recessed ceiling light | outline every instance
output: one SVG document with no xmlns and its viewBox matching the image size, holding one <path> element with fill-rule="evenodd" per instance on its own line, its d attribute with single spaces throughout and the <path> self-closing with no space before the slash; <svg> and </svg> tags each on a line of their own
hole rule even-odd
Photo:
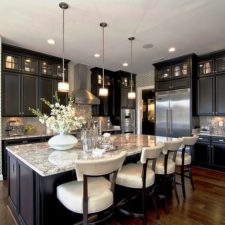
<svg viewBox="0 0 225 225">
<path fill-rule="evenodd" d="M 128 65 L 127 61 L 126 63 L 125 61 L 122 65 L 125 67 L 129 66 Z"/>
<path fill-rule="evenodd" d="M 96 53 L 95 55 L 94 53 L 94 57 L 98 58 L 99 56 L 100 58 L 100 54 Z"/>
<path fill-rule="evenodd" d="M 53 39 L 48 39 L 47 41 L 49 45 L 54 45 L 55 44 L 55 40 Z"/>
<path fill-rule="evenodd" d="M 171 52 L 175 52 L 176 50 L 176 48 L 174 47 L 170 47 L 168 51 Z"/>
</svg>

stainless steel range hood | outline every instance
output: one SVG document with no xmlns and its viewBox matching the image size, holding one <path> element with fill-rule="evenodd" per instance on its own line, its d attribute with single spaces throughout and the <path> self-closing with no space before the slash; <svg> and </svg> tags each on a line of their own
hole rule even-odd
<svg viewBox="0 0 225 225">
<path fill-rule="evenodd" d="M 90 84 L 91 77 L 90 75 L 90 71 L 87 65 L 86 65 L 79 64 L 75 65 L 75 76 L 77 77 L 76 82 L 80 83 L 79 84 L 79 89 L 73 91 L 72 94 L 72 95 L 75 99 L 75 104 L 92 105 L 96 105 L 100 104 L 100 99 L 98 98 L 89 91 L 88 90 L 88 84 Z M 77 84 L 76 85 L 77 87 Z"/>
</svg>

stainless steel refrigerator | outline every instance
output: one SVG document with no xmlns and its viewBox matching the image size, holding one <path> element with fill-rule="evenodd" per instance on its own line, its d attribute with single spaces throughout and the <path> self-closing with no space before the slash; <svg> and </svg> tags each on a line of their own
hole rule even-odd
<svg viewBox="0 0 225 225">
<path fill-rule="evenodd" d="M 156 95 L 156 106 L 155 110 L 156 118 L 156 123 L 155 127 L 156 131 L 156 135 L 161 136 L 177 137 L 186 136 L 191 134 L 191 125 L 192 127 L 191 120 L 192 115 L 191 112 L 191 92 L 189 88 L 188 89 L 172 90 L 173 91 L 157 92 Z"/>
</svg>

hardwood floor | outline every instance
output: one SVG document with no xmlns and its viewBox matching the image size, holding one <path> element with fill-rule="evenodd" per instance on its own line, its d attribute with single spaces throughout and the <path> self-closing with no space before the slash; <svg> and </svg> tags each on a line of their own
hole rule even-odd
<svg viewBox="0 0 225 225">
<path fill-rule="evenodd" d="M 178 186 L 178 191 L 181 204 L 177 207 L 176 199 L 172 197 L 169 206 L 169 212 L 170 213 L 166 214 L 163 207 L 159 208 L 160 219 L 158 221 L 154 212 L 150 210 L 148 212 L 148 224 L 155 225 L 221 225 L 225 224 L 225 173 L 204 169 L 195 167 L 193 170 L 194 179 L 196 190 L 193 192 L 188 181 L 187 184 L 187 197 L 185 201 L 183 201 L 181 187 Z M 4 182 L 0 182 L 0 225 L 15 225 L 15 224 L 7 208 L 7 184 L 4 180 Z M 130 219 L 127 217 L 122 217 L 118 219 L 117 224 L 122 225 L 142 225 L 142 221 L 138 219 Z"/>
</svg>

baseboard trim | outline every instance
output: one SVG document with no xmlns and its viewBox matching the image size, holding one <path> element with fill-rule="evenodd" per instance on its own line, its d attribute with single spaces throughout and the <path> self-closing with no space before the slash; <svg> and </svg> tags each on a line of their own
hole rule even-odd
<svg viewBox="0 0 225 225">
<path fill-rule="evenodd" d="M 1 173 L 0 177 L 0 181 L 3 181 L 3 175 Z"/>
</svg>

